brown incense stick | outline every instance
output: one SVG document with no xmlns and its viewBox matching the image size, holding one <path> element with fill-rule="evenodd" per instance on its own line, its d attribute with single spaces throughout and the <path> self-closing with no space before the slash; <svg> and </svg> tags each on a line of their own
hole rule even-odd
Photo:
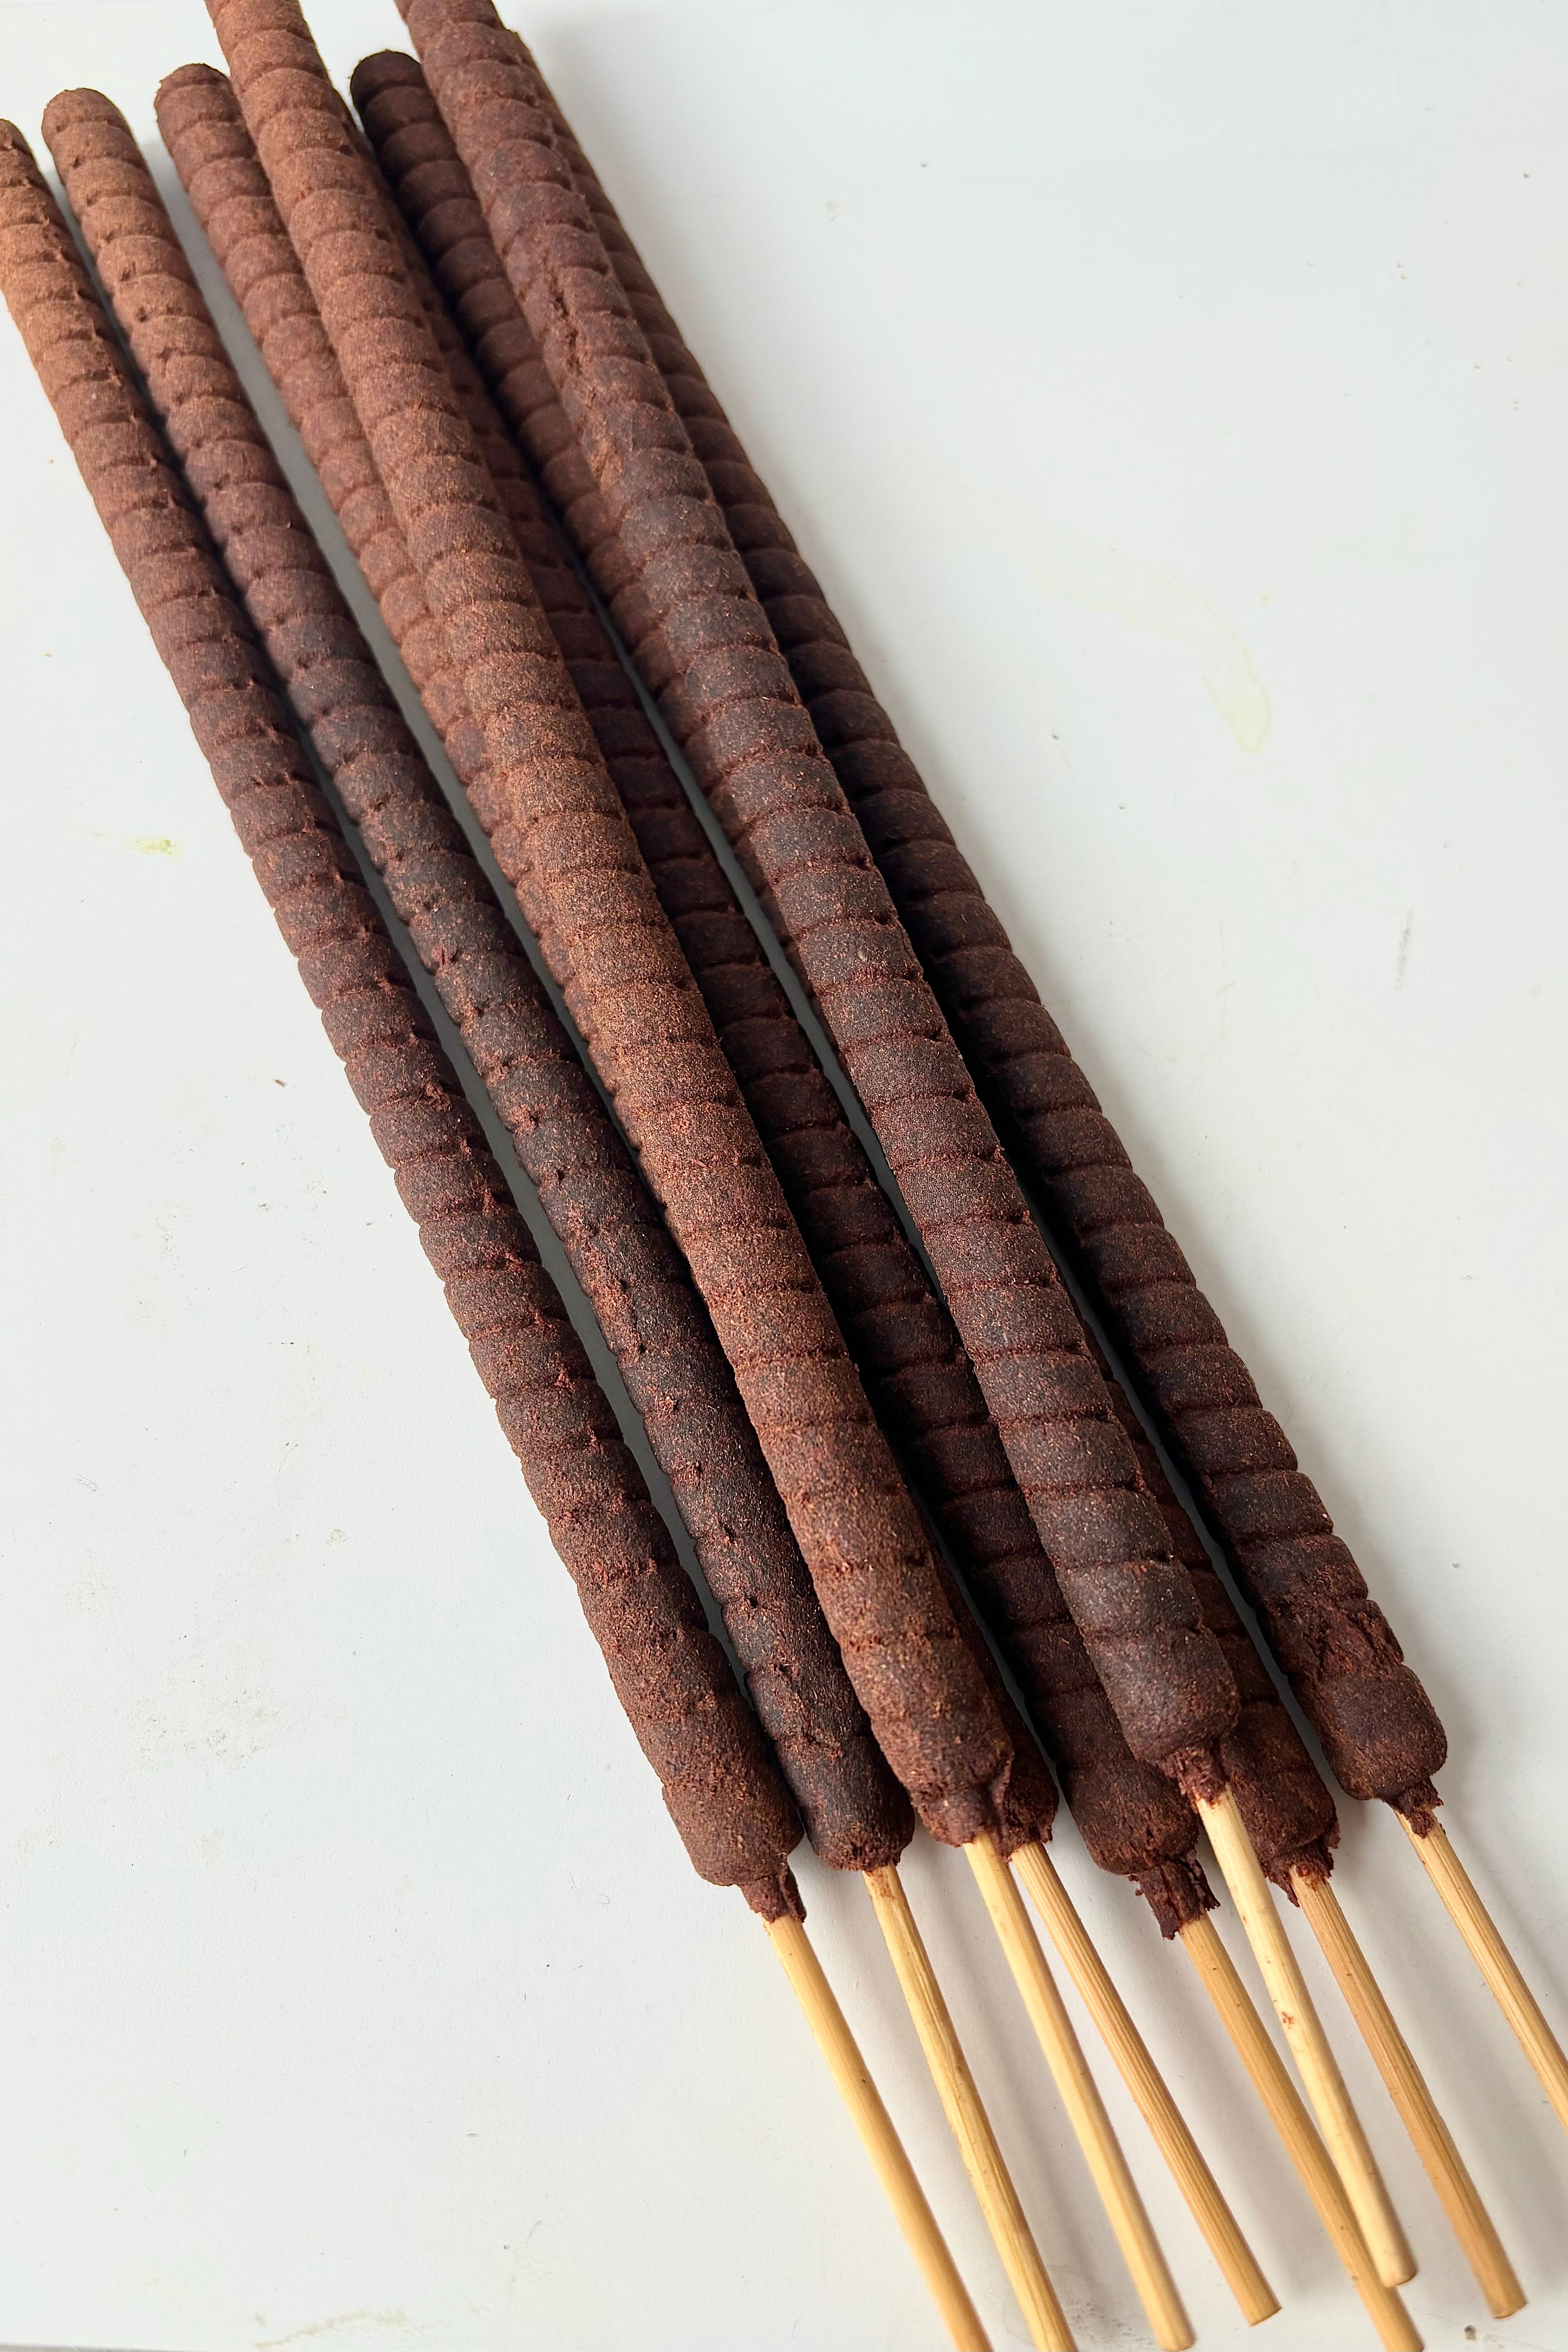
<svg viewBox="0 0 1568 2352">
<path fill-rule="evenodd" d="M 450 0 L 402 0 L 402 9 L 452 138 L 444 142 L 413 61 L 388 56 L 365 61 L 354 89 L 401 196 L 423 220 L 497 372 L 514 422 L 545 472 L 584 559 L 612 608 L 638 559 L 619 541 L 619 498 L 597 474 L 591 443 L 579 439 L 541 321 L 538 351 L 517 341 L 504 298 L 507 279 L 524 309 L 539 247 L 513 191 L 503 215 L 497 201 L 527 154 L 530 207 L 564 224 L 563 189 L 621 295 L 638 350 L 660 373 L 671 414 L 697 460 L 848 803 L 998 1130 L 1041 1195 L 1079 1275 L 1145 1396 L 1349 1792 L 1422 1807 L 1446 1749 L 1442 1727 L 1320 1500 L 1256 1389 L 976 881 L 768 495 L 528 54 L 488 9 Z M 464 123 L 483 89 L 488 158 L 465 151 Z M 474 194 L 493 213 L 494 249 L 472 220 Z M 663 687 L 662 654 L 649 640 L 648 683 Z M 468 186 L 453 144 L 477 174 Z M 641 658 L 639 630 L 623 631 Z"/>
<path fill-rule="evenodd" d="M 0 286 L 267 898 L 402 1192 L 583 1605 L 638 1741 L 659 1774 L 667 1806 L 700 1875 L 739 1887 L 768 1927 L 960 2352 L 988 2352 L 988 2340 L 806 1938 L 788 1854 L 799 1833 L 792 1806 L 562 1307 L 328 809 L 217 557 L 203 533 L 27 147 L 13 125 L 0 121 Z"/>
<path fill-rule="evenodd" d="M 96 91 L 68 91 L 50 102 L 43 124 L 65 188 L 161 420 L 193 473 L 195 493 L 308 738 L 348 807 L 519 1152 L 609 1336 L 688 1526 L 818 1849 L 835 1866 L 865 1870 L 874 1893 L 906 1841 L 913 1821 L 858 1712 L 708 1323 L 607 1118 L 449 815 L 294 502 L 220 341 L 145 164 L 118 109 Z M 950 2024 L 935 2040 L 925 2027 L 941 1993 L 925 1963 L 914 2017 L 966 2153 L 988 2150 L 970 2176 L 1040 2342 L 1059 2348 L 1066 2327 Z"/>
<path fill-rule="evenodd" d="M 883 1751 L 934 1832 L 955 1843 L 996 1819 L 1009 1759 L 1004 1732 L 939 1587 L 924 1529 L 873 1418 L 806 1252 L 661 908 L 381 209 L 381 197 L 298 11 L 281 0 L 219 0 L 214 12 L 239 98 L 433 613 L 444 625 L 487 752 L 486 819 L 497 853 L 711 1315 L 854 1687 Z"/>
</svg>

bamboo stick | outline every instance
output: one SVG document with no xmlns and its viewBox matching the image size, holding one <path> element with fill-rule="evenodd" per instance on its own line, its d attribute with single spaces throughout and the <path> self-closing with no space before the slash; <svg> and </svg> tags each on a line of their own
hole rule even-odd
<svg viewBox="0 0 1568 2352">
<path fill-rule="evenodd" d="M 1340 1905 L 1331 1882 L 1293 1872 L 1292 1889 L 1373 2056 L 1494 2317 L 1505 2318 L 1522 2307 L 1525 2297 L 1497 2231 Z"/>
<path fill-rule="evenodd" d="M 1402 2284 L 1415 2274 L 1415 2263 L 1292 1951 L 1269 1887 L 1247 1834 L 1234 1794 L 1228 1789 L 1218 1798 L 1198 1800 L 1198 1809 L 1303 2083 L 1328 2151 L 1341 2175 L 1380 2277 L 1388 2285 Z"/>
<path fill-rule="evenodd" d="M 1021 1849 L 1010 1858 L 1012 1867 L 1040 1916 L 1059 1954 L 1249 2325 L 1256 2325 L 1276 2314 L 1281 2306 L 1229 2209 L 1044 1847 L 1036 1842 Z"/>
<path fill-rule="evenodd" d="M 865 1883 L 929 2068 L 988 2228 L 1030 2332 L 1031 2340 L 1040 2352 L 1074 2352 L 1074 2340 L 1033 2238 L 959 2040 L 895 1864 L 865 1872 Z"/>
<path fill-rule="evenodd" d="M 1126 2262 L 1161 2352 L 1186 2352 L 1195 2340 L 1187 2316 L 1014 1881 L 992 1836 L 988 1832 L 967 1843 L 964 1849 Z"/>
<path fill-rule="evenodd" d="M 1377 2333 L 1384 2352 L 1422 2352 L 1422 2339 L 1396 2291 L 1379 2280 L 1341 2179 L 1268 2032 L 1210 1918 L 1206 1916 L 1181 1928 L 1179 1937 Z"/>
<path fill-rule="evenodd" d="M 991 2352 L 988 2339 L 900 2141 L 802 1925 L 789 1916 L 767 1923 L 767 1931 L 841 2095 L 957 2352 Z"/>
<path fill-rule="evenodd" d="M 1568 2131 L 1568 2060 L 1440 1823 L 1422 1833 L 1400 1814 L 1400 1823 L 1504 2014 L 1564 2129 Z"/>
</svg>

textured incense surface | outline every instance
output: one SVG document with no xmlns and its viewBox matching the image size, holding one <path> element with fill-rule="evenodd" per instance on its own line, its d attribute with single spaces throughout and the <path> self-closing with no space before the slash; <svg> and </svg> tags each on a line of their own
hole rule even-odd
<svg viewBox="0 0 1568 2352">
<path fill-rule="evenodd" d="M 308 443 L 337 428 L 336 454 L 358 426 L 342 416 L 347 395 L 318 321 L 313 369 L 301 373 L 301 331 L 315 310 L 226 80 L 208 68 L 188 68 L 169 78 L 158 95 L 160 128 L 222 264 L 244 288 L 266 347 L 275 341 L 279 278 L 289 278 L 287 383 L 299 396 L 289 404 L 292 419 Z M 530 484 L 522 478 L 512 445 L 460 342 L 418 251 L 404 257 L 483 454 L 498 482 L 538 590 L 613 773 L 626 747 L 655 761 L 685 808 L 685 804 L 618 657 Z M 974 1648 L 1015 1748 L 1015 1764 L 1004 1801 L 1001 1832 L 1009 1847 L 1050 1833 L 1057 1795 L 1030 1733 L 1012 1706 L 962 1595 L 948 1590 L 956 1622 Z M 837 1823 L 841 1832 L 828 1855 L 873 1867 L 866 1804 L 854 1839 L 844 1834 L 846 1803 L 825 1796 L 820 1820 L 810 1791 L 795 1788 L 819 1852 Z M 398 573 L 404 593 L 384 600 L 405 629 L 417 618 L 419 640 L 428 654 L 440 638 L 413 582 Z M 894 1830 L 904 1843 L 907 1811 L 883 1768 L 877 1826 L 888 1845 Z M 394 519 L 376 517 L 371 536 L 382 554 L 398 536 Z M 460 691 L 446 674 L 434 698 L 448 713 Z M 362 500 L 353 511 L 362 531 L 369 519 Z"/>
<path fill-rule="evenodd" d="M 1176 1860 L 1190 1849 L 1196 1823 L 1169 1782 L 1132 1759 L 1070 1622 L 949 1322 L 838 1107 L 550 523 L 538 508 L 511 503 L 532 575 L 672 919 L 879 1409 L 908 1453 L 966 1575 L 1016 1558 L 1011 1581 L 1022 1639 L 1008 1642 L 1008 1656 L 1050 1738 L 1060 1692 L 1060 1742 L 1086 1835 L 1103 1867 L 1141 1874 L 1160 1856 Z M 413 638 L 415 662 L 438 636 L 405 566 L 388 571 L 396 522 L 371 496 L 348 489 L 371 472 L 369 457 L 348 450 L 358 431 L 297 260 L 285 236 L 226 80 L 195 66 L 171 77 L 158 95 L 159 125 L 204 229 L 232 282 L 307 446 L 319 453 L 355 551 L 377 564 L 388 623 Z M 1055 1789 L 1015 1731 L 1030 1780 L 1016 1768 L 1006 1807 L 1009 1837 L 1049 1829 Z M 497 421 L 459 364 L 455 372 L 471 424 L 492 467 Z M 416 278 L 443 352 L 452 363 L 438 297 Z M 971 1427 L 989 1437 L 978 1458 L 961 1441 Z M 442 679 L 433 700 L 450 714 L 453 685 Z M 1043 1605 L 1028 1586 L 1030 1568 L 1043 1579 Z M 1114 1843 L 1095 1834 L 1112 1823 Z"/>
<path fill-rule="evenodd" d="M 738 1046 L 733 1022 L 739 937 L 727 932 L 722 945 L 691 932 L 688 898 L 649 853 L 648 829 L 633 807 L 636 782 L 653 768 L 696 830 L 706 865 L 774 997 L 784 1044 L 816 1081 L 813 1105 L 836 1123 L 898 1244 L 927 1296 L 930 1289 L 779 986 L 643 712 L 642 703 L 546 509 L 468 353 L 425 261 L 389 197 L 389 215 L 403 244 L 403 260 L 485 462 L 495 478 L 526 565 L 673 928 L 846 1339 L 875 1404 L 882 1405 L 878 1377 L 888 1369 L 883 1349 L 860 1346 L 845 1313 L 862 1319 L 868 1302 L 863 1282 L 842 1278 L 842 1227 L 812 1213 L 824 1202 L 819 1167 L 806 1181 L 778 1133 L 779 1105 L 767 1087 L 747 1084 L 758 1076 L 755 1057 Z M 957 1629 L 979 1665 L 1013 1749 L 1013 1765 L 1002 1802 L 999 1833 L 1007 1850 L 1050 1835 L 1058 1795 L 1035 1738 L 1009 1696 L 968 1602 L 937 1555 L 936 1567 Z M 933 1417 L 925 1412 L 905 1451 L 905 1466 L 921 1467 L 921 1441 L 937 1435 Z M 1067 1614 L 1041 1555 L 1038 1556 L 1060 1616 Z M 910 1434 L 881 1411 L 880 1417 L 898 1443 Z M 936 1497 L 943 1530 L 949 1533 L 945 1486 Z M 998 1443 L 990 1432 L 1001 1473 L 1012 1483 Z M 972 1401 L 982 1423 L 987 1418 L 976 1386 Z M 913 1367 L 902 1357 L 896 1369 L 907 1374 Z M 1031 1525 L 1014 1486 L 1024 1525 Z"/>
<path fill-rule="evenodd" d="M 672 920 L 873 1402 L 1003 1651 L 1055 1762 L 1089 1849 L 1103 1867 L 1139 1877 L 1158 1859 L 1175 1862 L 1192 1852 L 1197 1818 L 1167 1779 L 1133 1758 L 1072 1622 L 954 1325 L 854 1135 L 675 775 L 639 711 L 623 709 L 625 677 L 602 635 L 603 669 L 624 749 L 606 753 L 662 902 Z M 595 724 L 594 677 L 573 667 Z M 599 628 L 590 611 L 579 625 Z"/>
<path fill-rule="evenodd" d="M 381 52 L 360 62 L 351 79 L 351 91 L 383 173 L 450 305 L 508 426 L 535 466 L 580 559 L 608 602 L 626 582 L 629 569 L 621 555 L 612 521 L 505 273 L 472 185 L 416 60 L 400 52 Z"/>
<path fill-rule="evenodd" d="M 1092 1855 L 1103 1867 L 1142 1878 L 1163 1864 L 1176 1866 L 1177 1892 L 1202 1885 L 1189 1863 L 1197 1822 L 1168 1780 L 1132 1759 L 1066 1611 L 951 1325 L 822 1076 L 557 535 L 525 483 L 507 502 L 530 569 L 656 883 L 878 1409 L 921 1482 L 973 1592 L 981 1599 L 1054 1757 Z M 307 446 L 319 457 L 353 551 L 376 569 L 383 614 L 433 706 L 445 718 L 448 751 L 484 762 L 455 680 L 427 665 L 444 659 L 444 635 L 431 621 L 336 367 L 226 79 L 205 67 L 171 75 L 158 95 L 160 131 Z M 416 282 L 487 463 L 506 479 L 510 444 L 497 447 L 498 420 L 444 334 L 444 310 L 425 278 Z M 1009 1839 L 1050 1828 L 1055 1789 L 1003 1709 L 1030 1783 L 1015 1769 L 1003 1823 Z"/>
<path fill-rule="evenodd" d="M 1166 1476 L 1159 1457 L 1132 1404 L 1101 1357 L 1113 1402 L 1171 1532 L 1173 1548 L 1186 1568 L 1206 1622 L 1226 1655 L 1242 1701 L 1238 1723 L 1221 1743 L 1221 1759 L 1263 1869 L 1289 1894 L 1292 1869 L 1325 1875 L 1339 1832 L 1335 1804 L 1190 1517 Z"/>
<path fill-rule="evenodd" d="M 1363 1780 L 1350 1793 L 1390 1797 L 1419 1814 L 1430 1804 L 1427 1782 L 1447 1755 L 1442 1727 L 1277 1422 L 1265 1410 L 1247 1372 L 963 856 L 780 516 L 669 312 L 609 198 L 540 77 L 554 134 L 694 443 L 818 730 L 983 1096 L 1074 1258 L 1220 1546 L 1272 1618 L 1281 1656 L 1337 1761 Z M 1271 1801 L 1275 1837 L 1333 1803 L 1305 1787 L 1322 1781 L 1283 1711 L 1218 1579 L 1198 1598 L 1241 1688 L 1251 1803 L 1260 1829 Z M 1176 1549 L 1197 1582 L 1197 1570 L 1190 1538 Z"/>
<path fill-rule="evenodd" d="M 559 551 L 542 563 L 529 542 L 528 561 L 649 867 L 873 1398 L 1002 1647 L 1053 1759 L 1084 1840 L 1099 1866 L 1143 1881 L 1169 1932 L 1208 1900 L 1191 1857 L 1197 1819 L 1167 1778 L 1134 1759 L 1069 1614 L 957 1335 L 860 1147 L 571 568 Z M 386 121 L 413 75 L 421 105 L 414 137 L 434 109 L 416 65 L 392 56 L 360 68 L 353 87 L 389 156 L 402 152 Z M 464 197 L 492 272 L 496 257 L 470 193 Z M 504 310 L 530 353 L 531 341 L 503 279 Z M 309 442 L 314 422 L 308 402 L 293 417 Z M 163 121 L 164 137 L 180 163 L 179 124 Z M 201 173 L 189 184 L 201 212 Z M 536 353 L 530 364 L 554 400 Z M 491 380 L 517 385 L 504 367 Z"/>
<path fill-rule="evenodd" d="M 261 654 L 144 406 L 63 223 L 18 132 L 0 123 L 0 287 L 255 869 L 395 1180 L 579 1595 L 624 1707 L 696 1869 L 714 1883 L 738 1885 L 764 1916 L 800 1907 L 786 1858 L 798 1834 L 792 1808 L 567 1318 L 320 793 Z"/>
<path fill-rule="evenodd" d="M 193 492 L 300 725 L 363 840 L 599 1318 L 734 1640 L 750 1690 L 819 1852 L 837 1866 L 865 1869 L 897 1858 L 914 1827 L 908 1806 L 871 1739 L 707 1317 L 611 1120 L 401 717 L 275 460 L 203 299 L 149 173 L 119 111 L 97 92 L 75 90 L 50 102 L 43 130 L 102 284 Z"/>
<path fill-rule="evenodd" d="M 871 1393 L 999 1638 L 1062 1774 L 1089 1848 L 1101 1866 L 1142 1879 L 1157 1870 L 1162 1920 L 1189 1917 L 1207 1898 L 1191 1858 L 1197 1821 L 1168 1780 L 1133 1759 L 1062 1601 L 956 1335 L 858 1145 L 686 800 L 551 522 L 528 486 L 501 481 L 531 572 L 659 891 Z M 287 379 L 303 392 L 290 411 L 307 443 L 325 441 L 342 469 L 342 393 L 327 388 L 335 368 L 320 337 L 309 370 L 300 370 L 300 334 L 310 300 L 289 247 L 274 244 L 265 275 L 251 260 L 257 237 L 283 238 L 227 84 L 203 68 L 172 77 L 160 98 L 161 127 L 198 211 L 238 282 L 267 296 L 251 310 L 270 352 L 277 278 L 292 267 L 298 281 L 288 301 Z M 1056 1791 L 993 1669 L 963 1596 L 949 1592 L 960 1630 L 977 1650 L 1015 1748 L 1002 1829 L 1009 1843 L 1049 1833 Z M 504 478 L 517 461 L 466 356 L 453 350 L 453 326 L 420 256 L 410 268 L 486 461 Z M 357 500 L 347 502 L 382 562 L 396 526 Z M 383 606 L 393 625 L 407 613 L 402 587 Z M 449 714 L 455 697 L 444 679 L 432 700 Z M 475 731 L 456 725 L 458 757 Z"/>
<path fill-rule="evenodd" d="M 994 1821 L 1010 1751 L 979 1671 L 955 1628 L 921 1528 L 663 911 L 381 210 L 376 184 L 345 122 L 298 11 L 282 0 L 218 0 L 212 12 L 237 96 L 433 613 L 441 620 L 486 750 L 485 789 L 475 803 L 714 1320 L 849 1672 L 885 1754 L 936 1834 L 961 1841 Z"/>
<path fill-rule="evenodd" d="M 228 80 L 209 66 L 193 64 L 178 68 L 161 84 L 155 103 L 160 131 L 199 221 L 398 649 L 459 777 L 467 780 L 484 770 L 484 744 L 452 664 L 444 629 L 432 615 L 299 263 L 287 237 Z"/>
<path fill-rule="evenodd" d="M 690 817 L 692 813 L 642 708 L 641 700 L 573 566 L 555 521 L 549 516 L 479 376 L 423 256 L 389 195 L 388 215 L 402 245 L 403 260 L 485 463 L 492 474 L 531 580 L 623 804 L 632 814 L 622 772 L 653 761 Z M 1012 1748 L 1012 1765 L 1000 1804 L 998 1836 L 1005 1851 L 1051 1837 L 1058 1791 L 1034 1735 L 1009 1694 L 969 1603 L 938 1554 L 935 1563 L 957 1630 L 977 1664 Z M 678 913 L 647 855 L 643 831 L 633 815 L 632 828 L 725 1051 L 815 1262 L 831 1307 L 876 1402 L 875 1370 L 843 1323 L 848 1294 L 821 1265 L 815 1228 L 800 1213 L 812 1196 L 793 1184 L 747 1083 L 747 1074 L 720 1022 L 729 1002 L 723 986 L 714 989 L 712 964 L 698 968 Z M 838 1117 L 837 1105 L 771 973 L 781 1013 Z M 704 851 L 763 970 L 767 962 L 705 841 Z M 888 1796 L 881 1822 L 903 1825 L 908 1816 L 883 1766 Z M 860 1154 L 866 1179 L 896 1231 L 890 1207 Z M 857 1853 L 870 1843 L 862 1831 L 854 1843 Z M 1067 1613 L 1056 1593 L 1058 1612 Z M 810 1587 L 802 1562 L 799 1573 Z M 846 1682 L 843 1696 L 853 1705 Z"/>
<path fill-rule="evenodd" d="M 1040 1194 L 1238 1578 L 1260 1612 L 1276 1653 L 1349 1792 L 1386 1797 L 1420 1817 L 1446 1748 L 1442 1728 L 1318 1497 L 1245 1370 L 948 832 L 784 525 L 542 81 L 536 85 L 551 129 L 700 458 L 797 685 L 988 1107 Z M 604 593 L 626 573 L 611 520 L 517 310 L 462 166 L 410 59 L 370 59 L 355 85 L 389 172 L 454 297 L 511 422 L 536 458 Z"/>
<path fill-rule="evenodd" d="M 632 576 L 611 607 L 816 1001 L 912 1212 L 1071 1608 L 1135 1753 L 1197 1772 L 1236 1712 L 1236 1695 L 1089 1360 L 1069 1302 L 794 688 L 680 423 L 533 97 L 520 51 L 487 8 L 413 3 L 409 19 L 455 142 L 476 172 L 476 188 L 568 416 L 591 467 Z"/>
</svg>

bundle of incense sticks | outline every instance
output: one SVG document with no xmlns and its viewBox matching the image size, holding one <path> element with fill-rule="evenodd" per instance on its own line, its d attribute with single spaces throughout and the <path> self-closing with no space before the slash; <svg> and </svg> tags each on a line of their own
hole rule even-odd
<svg viewBox="0 0 1568 2352">
<path fill-rule="evenodd" d="M 1280 2308 L 1047 1852 L 1058 1783 L 1102 1869 L 1126 1879 L 1190 1956 L 1382 2344 L 1420 2340 L 1396 2292 L 1415 2261 L 1308 1993 L 1269 1881 L 1298 1906 L 1342 1990 L 1496 2316 L 1523 2303 L 1508 2255 L 1331 1882 L 1336 1804 L 1123 1383 L 1124 1374 L 1347 1793 L 1394 1807 L 1566 2125 L 1568 2065 L 1435 1816 L 1446 1739 L 1424 1691 L 1009 945 L 835 620 L 521 41 L 479 0 L 408 0 L 417 56 L 368 58 L 352 82 L 359 123 L 331 85 L 295 0 L 209 0 L 229 76 L 193 65 L 172 72 L 157 97 L 158 122 L 199 220 L 440 740 L 463 804 L 488 836 L 509 902 L 493 889 L 376 665 L 260 426 L 124 117 L 92 91 L 62 93 L 43 130 L 96 284 L 19 133 L 0 126 L 0 286 L 286 938 L 419 1230 L 699 1874 L 738 1887 L 764 1919 L 954 2342 L 985 2331 L 806 1938 L 790 1856 L 801 1827 L 828 1866 L 864 1877 L 910 2016 L 1032 2341 L 1073 2341 L 898 1875 L 916 1821 L 963 1850 L 1143 2305 L 1161 2346 L 1193 2340 L 1176 2286 L 1019 1891 L 1027 1893 L 1248 2320 Z M 465 1100 L 406 961 L 427 974 L 597 1317 L 744 1675 L 745 1696 L 678 1559 Z M 921 1249 L 913 1247 L 647 714 L 657 709 L 772 925 L 892 1171 Z M 1205 1828 L 1297 2066 L 1304 2103 L 1218 1939 L 1197 1853 Z M 1080 1322 L 1019 1181 L 1030 1186 L 1121 1363 Z M 565 1002 L 558 1017 L 518 936 L 526 929 Z M 378 874 L 396 922 L 377 914 L 356 857 Z"/>
</svg>

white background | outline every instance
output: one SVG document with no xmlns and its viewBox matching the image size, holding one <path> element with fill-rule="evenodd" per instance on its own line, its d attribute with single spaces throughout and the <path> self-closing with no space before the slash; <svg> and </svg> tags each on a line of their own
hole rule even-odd
<svg viewBox="0 0 1568 2352">
<path fill-rule="evenodd" d="M 1524 1 L 1093 7 L 1085 1 L 577 5 L 549 0 L 520 20 L 1049 1002 L 1449 1723 L 1455 1837 L 1560 2026 L 1565 2022 L 1563 1663 L 1563 919 L 1568 356 L 1564 11 Z M 687 1869 L 453 1325 L 216 798 L 10 324 L 0 319 L 5 1578 L 0 1585 L 0 2342 L 117 2348 L 918 2347 L 941 2336 L 758 1927 Z M 1407 2299 L 1433 2347 L 1568 2345 L 1568 2147 L 1393 1823 L 1357 1811 L 1347 1822 L 1339 1881 L 1533 2299 L 1516 2321 L 1490 2324 L 1368 2065 L 1316 1967 L 1322 2004 L 1424 2266 Z M 1288 2308 L 1256 2341 L 1311 2352 L 1372 2337 L 1177 1954 L 1088 1865 L 1069 1824 L 1057 1851 L 1131 2000 Z M 1086 2344 L 1147 2340 L 1010 1987 L 989 1948 L 967 1873 L 923 1843 L 907 1877 L 1050 2263 Z M 1025 2341 L 911 2046 L 862 1893 L 802 1864 L 813 1931 L 999 2345 Z M 0 106 L 29 134 L 58 87 L 94 81 L 150 136 L 160 75 L 192 56 L 219 60 L 196 0 L 0 6 Z M 1125 2141 L 1207 2345 L 1246 2334 L 1126 2101 L 1095 2056 Z M 401 38 L 392 5 L 318 5 L 315 26 L 343 80 L 362 52 Z"/>
</svg>

